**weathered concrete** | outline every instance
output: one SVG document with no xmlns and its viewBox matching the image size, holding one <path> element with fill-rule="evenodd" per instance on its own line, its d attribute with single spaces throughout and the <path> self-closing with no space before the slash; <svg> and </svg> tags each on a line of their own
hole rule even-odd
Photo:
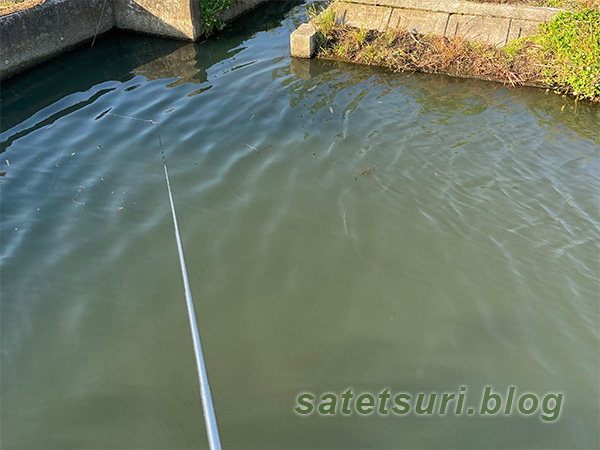
<svg viewBox="0 0 600 450">
<path fill-rule="evenodd" d="M 488 3 L 478 3 L 456 0 L 342 0 L 331 6 L 336 8 L 336 21 L 345 25 L 383 31 L 387 29 L 404 29 L 423 34 L 437 34 L 451 37 L 462 36 L 467 39 L 497 46 L 502 46 L 521 36 L 535 34 L 540 23 L 548 22 L 559 11 L 558 9 Z"/>
<path fill-rule="evenodd" d="M 316 28 L 311 24 L 302 24 L 299 28 L 292 33 L 290 38 L 291 54 L 296 57 L 306 58 L 310 58 L 314 56 L 316 51 Z"/>
<path fill-rule="evenodd" d="M 199 5 L 199 0 L 114 0 L 115 24 L 119 28 L 165 37 L 195 41 L 202 35 L 202 28 Z M 224 22 L 229 23 L 269 0 L 244 0 L 235 4 L 219 15 L 218 19 Z"/>
<path fill-rule="evenodd" d="M 270 0 L 246 0 L 235 4 L 225 11 L 219 15 L 218 19 L 226 23 L 229 23 L 252 10 L 265 3 Z"/>
<path fill-rule="evenodd" d="M 91 40 L 115 27 L 165 37 L 194 41 L 200 38 L 202 34 L 199 0 L 49 0 L 37 6 L 0 17 L 0 79 L 5 79 Z M 225 22 L 230 22 L 269 0 L 239 0 L 239 2 L 220 15 L 219 19 Z"/>
<path fill-rule="evenodd" d="M 77 46 L 83 42 L 91 40 L 97 34 L 104 33 L 114 26 L 112 1 L 96 0 L 52 0 L 28 9 L 0 17 L 0 47 L 1 53 L 0 78 L 4 79 Z"/>
<path fill-rule="evenodd" d="M 114 0 L 114 15 L 115 27 L 165 37 L 194 41 L 201 35 L 201 22 L 199 4 L 199 0 Z"/>
</svg>

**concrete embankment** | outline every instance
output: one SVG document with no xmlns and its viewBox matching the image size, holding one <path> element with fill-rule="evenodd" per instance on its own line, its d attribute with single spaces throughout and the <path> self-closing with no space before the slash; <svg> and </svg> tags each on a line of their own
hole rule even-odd
<svg viewBox="0 0 600 450">
<path fill-rule="evenodd" d="M 113 8 L 113 2 L 102 0 L 52 0 L 31 8 L 0 17 L 0 47 L 2 58 L 0 69 L 0 78 L 4 79 L 77 46 L 81 43 L 91 40 L 95 35 L 104 33 L 114 27 Z"/>
<path fill-rule="evenodd" d="M 496 46 L 504 46 L 509 42 L 522 36 L 535 34 L 540 24 L 550 21 L 559 10 L 550 8 L 488 3 L 477 3 L 460 0 L 341 0 L 329 7 L 336 8 L 336 23 L 358 28 L 363 27 L 368 30 L 384 31 L 388 29 L 399 30 L 406 30 L 419 34 L 431 34 L 450 37 L 461 36 L 468 40 Z M 300 57 L 312 56 L 315 52 L 310 50 L 310 37 L 307 28 L 294 32 L 291 39 L 292 55 Z"/>
<path fill-rule="evenodd" d="M 164 37 L 194 41 L 202 37 L 202 26 L 198 0 L 49 0 L 31 8 L 0 16 L 0 79 L 5 79 L 89 41 L 115 27 Z M 229 22 L 269 0 L 242 0 L 220 15 L 221 20 Z"/>
</svg>

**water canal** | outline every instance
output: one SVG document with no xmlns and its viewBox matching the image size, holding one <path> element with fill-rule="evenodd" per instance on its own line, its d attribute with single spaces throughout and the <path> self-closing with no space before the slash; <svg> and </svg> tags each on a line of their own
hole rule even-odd
<svg viewBox="0 0 600 450">
<path fill-rule="evenodd" d="M 331 62 L 293 62 L 289 56 L 289 34 L 305 17 L 304 4 L 276 1 L 246 17 L 216 39 L 192 45 L 128 34 L 112 35 L 2 84 L 1 182 L 1 423 L 3 448 L 201 448 L 206 445 L 190 337 L 156 127 L 137 118 L 157 121 L 167 158 L 223 444 L 229 448 L 596 448 L 599 437 L 599 351 L 600 109 L 535 90 L 439 76 L 401 74 Z M 466 385 L 468 406 L 476 405 L 484 385 L 503 393 L 512 385 L 520 392 L 565 393 L 559 420 L 547 423 L 536 415 L 458 416 L 297 416 L 293 409 L 300 391 L 340 393 L 350 387 L 362 392 L 455 392 Z"/>
</svg>

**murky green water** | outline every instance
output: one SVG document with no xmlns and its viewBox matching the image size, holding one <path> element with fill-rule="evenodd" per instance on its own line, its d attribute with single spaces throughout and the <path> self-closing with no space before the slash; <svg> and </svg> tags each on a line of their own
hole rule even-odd
<svg viewBox="0 0 600 450">
<path fill-rule="evenodd" d="M 276 2 L 246 18 L 217 40 L 194 45 L 132 35 L 113 36 L 2 84 L 2 141 L 1 228 L 2 233 L 1 348 L 1 436 L 3 448 L 201 448 L 206 446 L 192 348 L 156 130 L 152 124 L 115 115 L 157 120 L 167 157 L 223 443 L 226 448 L 595 448 L 599 445 L 600 166 L 599 109 L 538 91 L 436 76 L 395 74 L 357 66 L 289 60 L 288 34 L 304 17 L 304 8 Z M 538 416 L 373 416 L 299 417 L 293 411 L 299 392 L 341 392 L 351 387 L 357 392 L 454 392 L 467 385 L 467 405 L 476 407 L 483 385 L 503 393 L 513 384 L 519 392 L 564 392 L 560 420 L 545 424 Z"/>
</svg>

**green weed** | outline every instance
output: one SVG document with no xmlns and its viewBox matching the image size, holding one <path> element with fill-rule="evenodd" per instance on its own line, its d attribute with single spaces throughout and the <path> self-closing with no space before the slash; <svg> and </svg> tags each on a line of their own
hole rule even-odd
<svg viewBox="0 0 600 450">
<path fill-rule="evenodd" d="M 544 68 L 543 73 L 548 83 L 555 86 L 560 90 L 571 92 L 578 97 L 590 99 L 600 97 L 600 12 L 589 9 L 573 12 L 565 11 L 558 13 L 553 20 L 546 24 L 541 25 L 540 31 L 533 41 L 541 47 L 540 51 Z"/>
<path fill-rule="evenodd" d="M 360 49 L 364 45 L 367 35 L 367 31 L 361 23 L 360 29 L 355 30 L 355 39 Z"/>
<path fill-rule="evenodd" d="M 330 37 L 332 31 L 335 27 L 336 23 L 336 12 L 335 7 L 331 6 L 325 9 L 320 10 L 318 7 L 313 4 L 308 6 L 307 10 L 309 18 L 315 27 L 326 39 Z"/>
<path fill-rule="evenodd" d="M 240 0 L 199 0 L 200 4 L 200 12 L 202 23 L 202 30 L 205 35 L 211 35 L 217 30 L 221 30 L 225 27 L 225 23 L 219 20 L 218 17 L 220 14 L 239 1 Z"/>
</svg>

